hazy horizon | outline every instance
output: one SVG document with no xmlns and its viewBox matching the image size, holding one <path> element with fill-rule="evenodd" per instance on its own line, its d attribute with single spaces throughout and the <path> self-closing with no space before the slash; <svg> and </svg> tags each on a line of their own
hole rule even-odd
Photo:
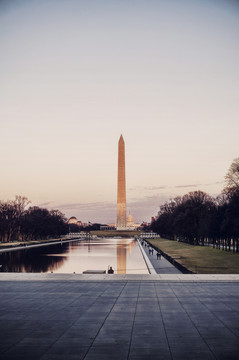
<svg viewBox="0 0 239 360">
<path fill-rule="evenodd" d="M 141 0 L 135 1 L 97 0 L 26 0 L 20 1 L 0 1 L 0 36 L 1 46 L 0 69 L 0 115 L 1 121 L 0 144 L 0 164 L 2 171 L 0 193 L 0 200 L 12 199 L 16 195 L 27 196 L 35 206 L 60 209 L 67 217 L 75 216 L 84 222 L 114 223 L 116 218 L 117 176 L 117 151 L 120 134 L 124 136 L 126 156 L 126 182 L 127 212 L 131 212 L 136 222 L 148 221 L 159 211 L 159 205 L 173 197 L 200 189 L 215 197 L 223 190 L 225 176 L 233 160 L 238 157 L 239 52 L 238 42 L 239 30 L 239 5 L 237 1 L 190 0 Z"/>
</svg>

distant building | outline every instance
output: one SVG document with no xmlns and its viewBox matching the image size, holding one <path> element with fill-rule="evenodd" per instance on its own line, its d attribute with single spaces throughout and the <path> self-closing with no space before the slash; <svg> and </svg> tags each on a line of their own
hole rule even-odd
<svg viewBox="0 0 239 360">
<path fill-rule="evenodd" d="M 77 224 L 78 221 L 76 217 L 72 217 L 68 220 L 68 224 Z"/>
<path fill-rule="evenodd" d="M 126 225 L 127 229 L 132 230 L 136 229 L 135 228 L 135 226 L 133 218 L 131 214 L 129 213 L 128 217 L 127 215 Z"/>
<path fill-rule="evenodd" d="M 116 229 L 116 228 L 115 224 L 105 224 L 107 225 L 102 225 L 100 226 L 100 230 L 105 231 L 117 230 Z"/>
<path fill-rule="evenodd" d="M 148 233 L 142 233 L 140 236 L 140 238 L 147 238 L 145 239 L 150 238 L 161 238 L 159 237 L 161 236 L 156 233 L 150 232 Z"/>
<path fill-rule="evenodd" d="M 79 227 L 83 227 L 83 228 L 88 226 L 88 224 L 86 223 L 84 223 L 76 218 L 77 217 L 72 216 L 74 217 L 68 218 L 70 219 L 66 222 L 70 225 L 73 224 L 78 226 Z"/>
</svg>

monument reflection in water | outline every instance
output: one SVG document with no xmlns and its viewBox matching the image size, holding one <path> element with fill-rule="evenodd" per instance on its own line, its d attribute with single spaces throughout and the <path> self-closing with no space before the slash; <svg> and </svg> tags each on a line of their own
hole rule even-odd
<svg viewBox="0 0 239 360">
<path fill-rule="evenodd" d="M 137 242 L 133 239 L 108 239 L 107 238 L 94 240 L 83 240 L 55 245 L 53 245 L 8 252 L 0 254 L 0 264 L 2 264 L 5 272 L 39 272 L 70 273 L 81 273 L 86 270 L 107 270 L 108 266 L 112 266 L 116 274 L 147 274 L 148 271 Z"/>
</svg>

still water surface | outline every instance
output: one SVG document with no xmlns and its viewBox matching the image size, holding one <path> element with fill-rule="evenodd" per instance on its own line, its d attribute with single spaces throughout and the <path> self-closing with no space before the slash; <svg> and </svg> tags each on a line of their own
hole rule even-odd
<svg viewBox="0 0 239 360">
<path fill-rule="evenodd" d="M 88 240 L 82 240 L 59 244 L 8 252 L 0 254 L 0 264 L 2 264 L 5 272 L 32 272 L 77 273 L 81 273 L 86 270 L 107 270 L 108 266 L 112 266 L 116 274 L 148 274 L 147 268 L 137 241 L 133 239 L 106 239 Z"/>
</svg>

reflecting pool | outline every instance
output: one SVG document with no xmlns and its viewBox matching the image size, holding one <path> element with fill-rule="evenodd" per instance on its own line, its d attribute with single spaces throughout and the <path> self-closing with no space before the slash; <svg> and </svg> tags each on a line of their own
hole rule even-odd
<svg viewBox="0 0 239 360">
<path fill-rule="evenodd" d="M 40 272 L 44 273 L 48 272 L 61 273 L 81 273 L 87 270 L 107 270 L 110 265 L 116 274 L 148 274 L 147 268 L 137 241 L 131 238 L 129 239 L 103 238 L 101 239 L 73 241 L 66 243 L 39 247 L 7 252 L 0 254 L 0 264 L 3 264 L 3 272 Z"/>
</svg>

